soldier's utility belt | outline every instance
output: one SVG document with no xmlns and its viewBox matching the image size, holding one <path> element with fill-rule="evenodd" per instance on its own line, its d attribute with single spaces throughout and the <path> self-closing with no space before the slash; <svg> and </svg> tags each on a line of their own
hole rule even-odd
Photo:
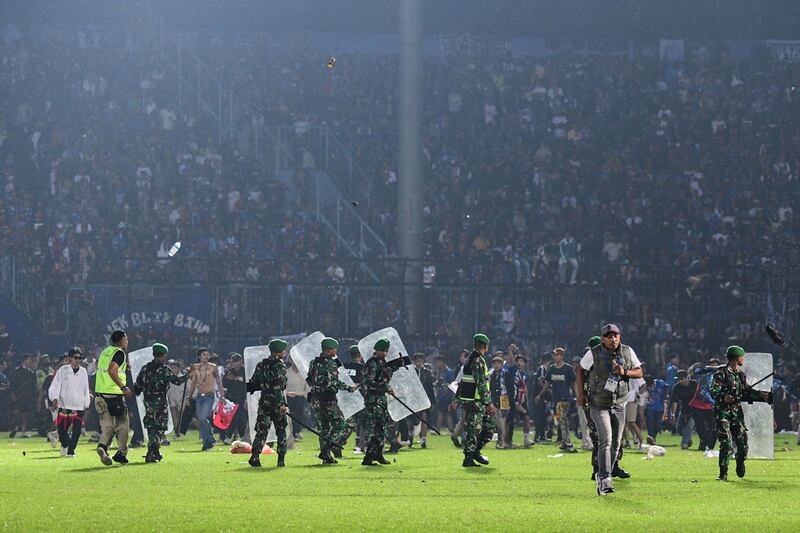
<svg viewBox="0 0 800 533">
<path fill-rule="evenodd" d="M 336 401 L 336 394 L 328 391 L 322 392 L 317 391 L 317 392 L 312 391 L 308 395 L 308 400 L 311 401 L 328 402 L 332 402 Z"/>
<path fill-rule="evenodd" d="M 160 400 L 165 400 L 165 395 L 163 394 L 152 394 L 144 393 L 143 397 L 145 401 L 154 402 Z"/>
</svg>

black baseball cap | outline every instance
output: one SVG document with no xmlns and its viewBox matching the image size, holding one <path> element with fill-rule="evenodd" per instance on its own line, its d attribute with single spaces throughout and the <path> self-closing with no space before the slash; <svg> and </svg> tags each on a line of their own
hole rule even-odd
<svg viewBox="0 0 800 533">
<path fill-rule="evenodd" d="M 605 325 L 601 328 L 601 335 L 604 336 L 608 334 L 609 333 L 615 333 L 620 334 L 620 330 L 618 326 L 614 324 L 610 323 Z"/>
</svg>

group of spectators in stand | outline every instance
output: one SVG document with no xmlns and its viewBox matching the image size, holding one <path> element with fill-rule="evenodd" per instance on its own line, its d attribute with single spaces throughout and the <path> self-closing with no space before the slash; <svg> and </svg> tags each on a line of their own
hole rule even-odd
<svg viewBox="0 0 800 533">
<path fill-rule="evenodd" d="M 656 361 L 663 362 L 676 339 L 694 354 L 718 347 L 721 338 L 751 339 L 761 329 L 749 295 L 793 284 L 788 261 L 796 255 L 798 224 L 791 201 L 800 186 L 800 130 L 796 64 L 779 63 L 758 51 L 748 59 L 734 60 L 721 45 L 690 54 L 683 63 L 601 54 L 586 57 L 560 53 L 545 57 L 454 57 L 425 59 L 421 134 L 424 181 L 424 260 L 420 264 L 427 287 L 458 286 L 488 290 L 488 313 L 479 326 L 540 352 L 536 339 L 556 340 L 563 329 L 575 330 L 567 312 L 545 314 L 540 292 L 515 289 L 559 287 L 580 306 L 580 290 L 603 289 L 603 302 L 637 339 L 647 339 Z M 17 266 L 51 285 L 142 282 L 169 283 L 317 284 L 344 287 L 372 281 L 314 215 L 308 176 L 320 165 L 310 135 L 316 125 L 331 128 L 363 171 L 338 182 L 362 215 L 391 247 L 381 269 L 387 284 L 404 278 L 393 246 L 397 214 L 398 57 L 340 55 L 333 70 L 314 52 L 222 46 L 201 40 L 193 52 L 269 125 L 292 125 L 286 148 L 299 154 L 297 171 L 288 181 L 274 174 L 274 166 L 240 143 L 218 138 L 217 122 L 187 101 L 195 97 L 185 89 L 179 103 L 177 74 L 155 43 L 139 42 L 129 46 L 107 33 L 78 29 L 70 37 L 47 39 L 26 34 L 0 42 L 2 108 L 0 120 L 0 247 L 13 253 Z M 466 323 L 456 312 L 475 303 L 452 298 L 453 313 L 439 310 L 422 344 L 447 352 L 474 323 Z M 349 295 L 359 325 L 368 309 L 395 326 L 403 323 L 401 300 L 388 298 L 376 310 L 373 295 L 366 291 Z M 234 322 L 249 295 L 245 285 L 227 296 L 222 321 Z M 328 330 L 343 329 L 334 299 Z M 796 310 L 792 301 L 781 311 L 790 326 Z M 176 240 L 184 245 L 173 260 L 167 252 Z"/>
</svg>

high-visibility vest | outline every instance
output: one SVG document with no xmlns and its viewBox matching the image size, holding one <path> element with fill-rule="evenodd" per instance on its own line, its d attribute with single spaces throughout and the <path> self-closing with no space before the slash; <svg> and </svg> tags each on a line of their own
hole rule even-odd
<svg viewBox="0 0 800 533">
<path fill-rule="evenodd" d="M 476 384 L 474 376 L 471 372 L 464 372 L 461 381 L 458 386 L 457 395 L 460 401 L 479 401 L 482 397 L 481 391 Z M 471 355 L 469 359 L 465 362 L 465 368 L 471 365 L 472 358 L 476 356 L 480 363 L 485 379 L 483 385 L 486 394 L 490 393 L 489 373 L 488 368 L 484 359 L 480 354 L 476 355 Z"/>
<path fill-rule="evenodd" d="M 119 386 L 112 380 L 108 372 L 108 369 L 113 357 L 121 348 L 114 346 L 107 346 L 101 353 L 97 366 L 95 393 L 121 395 L 123 393 Z M 124 386 L 126 383 L 127 357 L 119 367 L 118 372 L 118 376 Z"/>
</svg>

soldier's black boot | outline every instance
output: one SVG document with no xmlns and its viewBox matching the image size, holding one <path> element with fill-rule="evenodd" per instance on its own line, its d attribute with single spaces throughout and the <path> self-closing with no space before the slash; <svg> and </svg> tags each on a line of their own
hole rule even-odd
<svg viewBox="0 0 800 533">
<path fill-rule="evenodd" d="M 746 457 L 740 457 L 737 453 L 736 460 L 736 473 L 739 478 L 745 477 L 745 461 Z"/>
<path fill-rule="evenodd" d="M 147 453 L 145 457 L 145 463 L 154 463 L 158 462 L 157 455 L 157 450 L 156 452 L 154 446 L 150 446 Z"/>
<path fill-rule="evenodd" d="M 594 481 L 596 480 L 597 470 L 595 469 L 593 469 L 593 471 L 591 475 L 591 480 Z"/>
<path fill-rule="evenodd" d="M 391 464 L 391 462 L 383 456 L 383 450 L 381 449 L 379 453 L 374 458 L 378 463 L 383 465 L 387 465 Z"/>
<path fill-rule="evenodd" d="M 476 451 L 472 456 L 472 459 L 477 463 L 484 465 L 488 465 L 489 463 L 489 459 L 481 454 L 480 451 Z"/>
<path fill-rule="evenodd" d="M 342 458 L 342 449 L 341 447 L 337 447 L 333 449 L 333 456 L 338 459 Z"/>
<path fill-rule="evenodd" d="M 720 481 L 726 481 L 728 480 L 727 475 L 728 471 L 728 467 L 726 466 L 721 466 L 719 467 L 720 471 L 719 475 L 716 479 Z"/>
<path fill-rule="evenodd" d="M 464 460 L 462 464 L 462 467 L 479 467 L 480 465 L 475 463 L 472 454 L 465 454 Z"/>
<path fill-rule="evenodd" d="M 261 466 L 260 458 L 259 454 L 255 453 L 254 454 L 253 453 L 248 461 L 248 463 L 251 467 L 260 468 Z"/>
<path fill-rule="evenodd" d="M 615 464 L 615 465 L 611 473 L 612 477 L 618 477 L 616 478 L 626 479 L 631 477 L 630 473 L 629 473 L 621 468 L 618 464 Z"/>
<path fill-rule="evenodd" d="M 372 466 L 374 465 L 374 461 L 373 457 L 371 453 L 367 452 L 364 457 L 361 464 L 364 466 Z"/>
<path fill-rule="evenodd" d="M 285 453 L 280 453 L 278 454 L 277 467 L 285 467 Z"/>
<path fill-rule="evenodd" d="M 399 452 L 400 446 L 398 442 L 396 441 L 392 441 L 389 448 L 388 453 L 391 454 L 395 454 Z"/>
</svg>

